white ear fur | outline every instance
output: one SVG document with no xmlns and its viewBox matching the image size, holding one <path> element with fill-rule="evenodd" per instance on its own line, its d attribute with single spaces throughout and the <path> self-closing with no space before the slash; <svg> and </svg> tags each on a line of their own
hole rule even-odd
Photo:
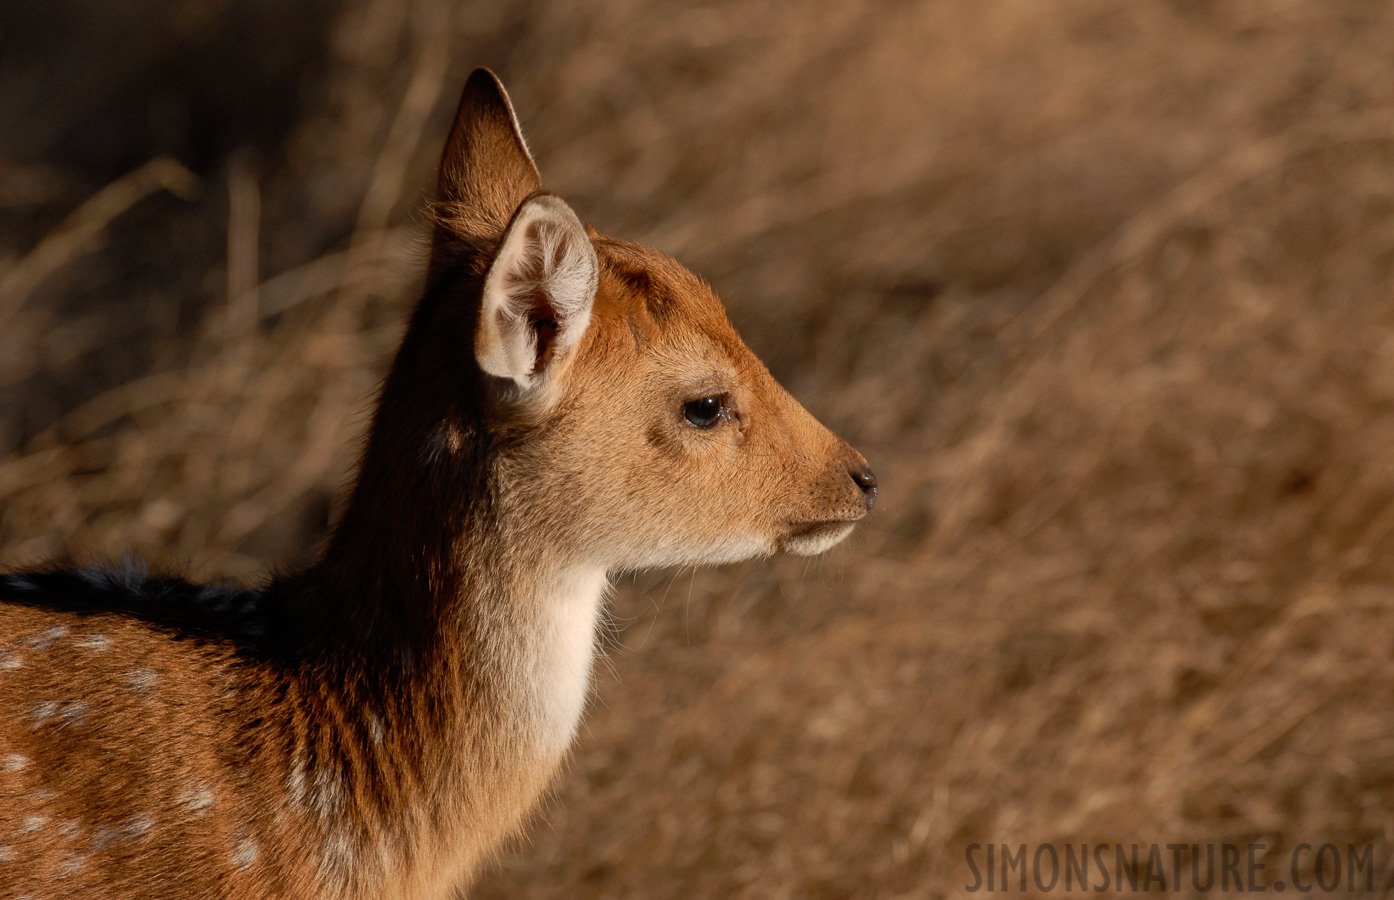
<svg viewBox="0 0 1394 900">
<path fill-rule="evenodd" d="M 548 371 L 581 336 L 589 322 L 598 281 L 598 262 L 593 246 L 576 214 L 558 196 L 540 193 L 525 201 L 515 214 L 486 273 L 474 350 L 481 370 L 496 377 L 510 380 L 526 391 L 542 381 Z"/>
</svg>

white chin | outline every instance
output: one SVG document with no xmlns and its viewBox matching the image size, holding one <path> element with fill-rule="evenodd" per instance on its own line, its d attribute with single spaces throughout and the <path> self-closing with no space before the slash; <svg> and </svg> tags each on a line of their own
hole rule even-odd
<svg viewBox="0 0 1394 900">
<path fill-rule="evenodd" d="M 824 552 L 845 538 L 853 530 L 855 522 L 829 522 L 807 528 L 783 540 L 780 545 L 781 549 L 797 555 L 812 556 Z"/>
</svg>

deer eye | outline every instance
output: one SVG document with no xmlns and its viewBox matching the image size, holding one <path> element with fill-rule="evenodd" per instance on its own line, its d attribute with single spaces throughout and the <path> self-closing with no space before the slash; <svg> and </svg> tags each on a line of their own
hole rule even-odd
<svg viewBox="0 0 1394 900">
<path fill-rule="evenodd" d="M 702 398 L 686 403 L 683 408 L 684 419 L 693 426 L 700 429 L 708 429 L 714 426 L 718 420 L 724 417 L 726 411 L 723 402 L 723 396 L 717 395 Z"/>
</svg>

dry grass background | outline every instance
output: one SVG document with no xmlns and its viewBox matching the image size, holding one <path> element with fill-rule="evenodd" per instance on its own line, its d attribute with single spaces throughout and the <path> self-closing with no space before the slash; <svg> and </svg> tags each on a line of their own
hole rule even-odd
<svg viewBox="0 0 1394 900">
<path fill-rule="evenodd" d="M 0 221 L 0 549 L 0 565 L 137 552 L 211 576 L 242 578 L 307 559 L 326 527 L 420 268 L 421 205 L 457 90 L 470 67 L 488 63 L 508 82 L 547 182 L 603 231 L 670 251 L 713 281 L 751 345 L 805 404 L 870 457 L 884 486 L 877 515 L 832 557 L 643 576 L 619 586 L 609 654 L 569 772 L 531 837 L 474 891 L 476 897 L 936 897 L 963 893 L 968 842 L 1267 842 L 1278 867 L 1296 842 L 1375 842 L 1388 862 L 1394 831 L 1394 11 L 1354 0 L 801 2 L 528 2 L 64 0 L 13 20 L 1 76 Z"/>
</svg>

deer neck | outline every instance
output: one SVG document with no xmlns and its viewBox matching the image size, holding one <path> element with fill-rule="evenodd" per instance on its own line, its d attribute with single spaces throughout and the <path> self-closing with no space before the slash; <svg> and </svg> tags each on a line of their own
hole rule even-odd
<svg viewBox="0 0 1394 900">
<path fill-rule="evenodd" d="M 409 701 L 418 696 L 433 697 L 462 713 L 516 731 L 510 738 L 532 738 L 559 754 L 569 744 L 584 698 L 607 571 L 540 536 L 533 517 L 512 509 L 491 483 L 489 463 L 441 466 L 404 480 L 398 467 L 385 479 L 369 455 L 351 503 L 321 564 L 309 574 L 313 585 L 307 611 L 318 620 L 305 626 L 318 654 L 343 655 L 367 671 L 394 674 L 387 681 Z"/>
<path fill-rule="evenodd" d="M 394 378 L 389 381 L 353 496 L 321 563 L 285 592 L 315 665 L 307 696 L 319 691 L 331 699 L 305 708 L 326 723 L 323 743 L 343 747 L 342 753 L 317 751 L 320 760 L 340 758 L 350 780 L 368 786 L 377 778 L 391 783 L 354 793 L 396 801 L 369 800 L 371 816 L 414 846 L 488 846 L 515 829 L 549 782 L 575 734 L 586 696 L 607 572 L 539 536 L 534 520 L 512 507 L 497 483 L 485 430 L 457 417 L 394 418 Z M 467 869 L 471 860 L 444 860 L 421 871 Z M 365 751 L 364 734 L 382 747 Z M 424 823 L 415 810 L 432 810 Z M 477 839 L 460 841 L 462 830 Z M 415 817 L 407 826 L 398 815 Z"/>
</svg>

